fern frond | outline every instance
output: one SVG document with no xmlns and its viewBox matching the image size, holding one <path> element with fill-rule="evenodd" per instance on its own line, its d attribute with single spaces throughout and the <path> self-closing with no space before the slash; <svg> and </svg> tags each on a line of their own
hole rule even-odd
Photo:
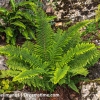
<svg viewBox="0 0 100 100">
<path fill-rule="evenodd" d="M 73 69 L 72 67 L 70 71 L 68 71 L 72 74 L 71 77 L 72 77 L 76 75 L 82 75 L 87 76 L 88 72 L 89 71 L 85 68 L 81 67 L 78 68 L 79 67 L 77 67 Z"/>
<path fill-rule="evenodd" d="M 46 77 L 41 78 L 40 76 L 34 76 L 36 77 L 31 77 L 28 79 L 20 80 L 19 82 L 23 83 L 22 82 L 25 84 L 27 84 L 32 87 L 33 86 L 35 88 L 41 89 L 42 88 L 44 90 L 48 89 L 52 91 L 54 87 L 54 84 L 49 81 L 46 81 L 48 80 L 44 78 Z"/>
<path fill-rule="evenodd" d="M 33 21 L 33 19 L 30 13 L 29 12 L 19 11 L 19 9 L 16 13 L 16 17 L 17 16 L 25 17 L 29 22 Z"/>
<path fill-rule="evenodd" d="M 3 54 L 14 57 L 20 57 L 20 52 L 21 48 L 20 47 L 16 47 L 12 45 L 6 45 L 8 46 L 4 46 L 0 47 L 0 54 Z"/>
<path fill-rule="evenodd" d="M 30 64 L 30 68 L 31 67 L 35 68 L 33 67 L 37 68 L 35 67 L 41 67 L 42 66 L 42 62 L 41 58 L 37 55 L 33 54 L 35 53 L 31 54 L 29 53 L 31 52 L 27 52 L 27 51 L 23 49 L 22 51 L 21 49 L 21 58 L 26 62 Z"/>
<path fill-rule="evenodd" d="M 93 21 L 91 20 L 84 20 L 86 21 L 78 22 L 74 25 L 70 27 L 69 28 L 67 32 L 67 37 L 71 37 L 71 38 L 68 44 L 67 43 L 65 49 L 64 47 L 64 52 L 65 52 L 71 48 L 73 48 L 79 43 L 82 41 L 80 35 L 81 37 L 80 29 L 85 26 L 91 22 Z"/>
<path fill-rule="evenodd" d="M 70 48 L 67 52 L 67 53 L 63 55 L 61 65 L 62 63 L 62 65 L 67 63 L 71 61 L 71 60 L 74 61 L 72 60 L 75 55 L 80 55 L 85 53 L 89 51 L 95 49 L 93 48 L 97 49 L 96 48 L 94 44 L 86 43 L 83 43 L 76 45 L 75 48 Z M 78 64 L 78 66 L 79 66 L 79 65 Z"/>
<path fill-rule="evenodd" d="M 36 12 L 37 7 L 35 3 L 34 2 L 26 1 L 22 1 L 18 3 L 16 7 L 18 6 L 19 7 L 26 7 L 24 6 L 29 5 L 29 7 L 34 11 L 32 12 Z"/>
<path fill-rule="evenodd" d="M 23 61 L 21 61 L 21 59 L 16 58 L 12 57 L 14 58 L 9 58 L 6 63 L 9 69 L 16 70 L 20 70 L 21 71 L 29 69 L 29 65 Z"/>
<path fill-rule="evenodd" d="M 22 30 L 22 34 L 28 41 L 30 39 L 29 34 L 27 29 L 26 28 L 23 32 Z"/>
<path fill-rule="evenodd" d="M 37 13 L 36 21 L 37 29 L 37 34 L 36 35 L 37 39 L 36 42 L 37 40 L 37 45 L 39 45 L 39 49 L 40 49 L 39 55 L 43 58 L 44 61 L 48 61 L 49 60 L 48 51 L 49 46 L 53 44 L 52 36 L 54 33 L 52 29 L 50 24 L 49 24 L 47 20 L 47 16 L 40 8 Z"/>
<path fill-rule="evenodd" d="M 16 9 L 15 5 L 15 3 L 16 5 L 15 0 L 10 0 L 11 6 L 12 4 L 12 8 L 15 12 L 15 7 Z"/>
<path fill-rule="evenodd" d="M 88 65 L 88 67 L 91 66 L 91 61 L 93 65 L 95 61 L 97 61 L 99 59 L 100 56 L 98 56 L 99 54 L 98 54 L 100 52 L 96 51 L 96 48 L 89 51 L 81 55 L 76 56 L 74 59 L 71 61 L 70 62 L 69 65 L 70 65 L 70 71 L 73 77 L 74 75 L 79 75 L 80 74 L 80 75 L 83 75 L 86 76 L 88 74 L 88 70 L 86 69 L 86 67 Z M 95 61 L 93 61 L 94 59 Z M 95 59 L 95 58 L 97 58 Z M 88 55 L 88 56 L 87 56 Z M 92 61 L 93 61 L 93 62 Z"/>
<path fill-rule="evenodd" d="M 75 84 L 73 80 L 71 80 L 68 84 L 69 87 L 78 93 L 79 93 L 79 91 Z"/>
<path fill-rule="evenodd" d="M 13 31 L 11 27 L 6 27 L 5 32 L 9 37 L 13 37 Z"/>
<path fill-rule="evenodd" d="M 10 21 L 17 19 L 21 19 L 23 18 L 19 15 L 17 15 L 15 16 L 10 18 Z"/>
<path fill-rule="evenodd" d="M 35 52 L 34 48 L 35 50 L 35 46 L 33 42 L 27 41 L 22 45 L 22 48 L 28 49 L 30 53 L 31 51 L 32 53 Z"/>
<path fill-rule="evenodd" d="M 13 81 L 18 81 L 30 78 L 30 77 L 34 77 L 33 78 L 38 75 L 42 73 L 46 73 L 44 72 L 46 71 L 40 68 L 35 68 L 37 69 L 25 70 L 20 73 L 20 74 L 13 78 Z"/>
<path fill-rule="evenodd" d="M 20 27 L 24 29 L 26 29 L 26 26 L 20 21 L 16 21 L 10 24 Z"/>
<path fill-rule="evenodd" d="M 69 28 L 67 32 L 70 34 L 72 34 L 77 33 L 80 29 L 93 21 L 92 19 L 90 20 L 86 20 L 79 22 L 78 22 L 74 25 L 70 27 Z"/>
<path fill-rule="evenodd" d="M 1 53 L 0 51 L 1 54 L 5 54 L 13 58 L 13 57 L 17 57 L 16 58 L 24 61 L 25 62 L 29 63 L 30 67 L 41 67 L 42 65 L 42 61 L 39 56 L 34 54 L 34 53 L 31 54 L 29 50 L 24 48 L 20 48 L 18 45 L 17 47 L 8 45 L 7 46 L 0 48 Z M 11 48 L 12 48 L 12 49 L 11 50 Z"/>
<path fill-rule="evenodd" d="M 3 70 L 1 72 L 0 70 L 1 73 L 0 78 L 4 78 L 13 77 L 15 77 L 17 74 L 18 76 L 21 71 L 13 70 L 5 70 L 7 71 Z"/>
<path fill-rule="evenodd" d="M 69 41 L 70 41 L 71 37 L 67 37 L 67 36 L 66 32 L 59 29 L 58 30 L 56 34 L 54 34 L 53 40 L 54 38 L 54 43 L 50 46 L 49 50 L 48 50 L 50 55 L 50 59 L 51 63 L 54 63 L 58 61 L 61 61 L 61 57 L 63 53 L 63 46 L 64 48 Z"/>
<path fill-rule="evenodd" d="M 63 68 L 59 67 L 57 67 L 55 71 L 54 72 L 54 77 L 50 80 L 55 84 L 57 84 L 60 80 L 60 79 L 64 78 L 65 74 L 66 75 L 70 68 L 68 65 L 65 65 Z M 58 66 L 58 64 L 56 65 Z"/>
<path fill-rule="evenodd" d="M 96 48 L 93 48 L 93 49 L 83 54 L 75 56 L 73 60 L 71 61 L 70 61 L 69 65 L 71 66 L 69 67 L 75 68 L 79 68 L 84 67 L 88 64 L 90 64 L 90 63 L 94 58 L 94 56 L 98 58 L 96 59 L 100 59 L 98 57 L 97 51 L 96 53 Z M 87 55 L 89 56 L 86 56 Z"/>
</svg>

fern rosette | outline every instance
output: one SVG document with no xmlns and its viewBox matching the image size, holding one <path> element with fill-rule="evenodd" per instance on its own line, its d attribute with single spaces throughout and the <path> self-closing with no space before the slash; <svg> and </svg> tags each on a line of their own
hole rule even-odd
<svg viewBox="0 0 100 100">
<path fill-rule="evenodd" d="M 16 81 L 25 85 L 26 84 L 33 87 L 45 90 L 53 90 L 58 84 L 61 85 L 67 84 L 74 90 L 78 92 L 78 90 L 75 85 L 75 80 L 72 80 L 72 78 L 77 76 L 80 75 L 85 76 L 89 73 L 88 72 L 87 68 L 96 62 L 99 58 L 99 52 L 93 43 L 89 43 L 83 42 L 82 43 L 81 36 L 79 29 L 80 29 L 89 23 L 91 21 L 85 20 L 87 21 L 80 22 L 70 27 L 67 31 L 63 31 L 59 29 L 58 29 L 57 33 L 53 31 L 49 22 L 50 21 L 46 14 L 39 8 L 38 7 L 36 14 L 35 23 L 37 28 L 36 31 L 36 39 L 35 43 L 34 43 L 27 41 L 20 47 L 21 46 L 14 46 L 10 45 L 3 47 L 0 48 L 0 53 L 6 55 L 8 59 L 6 63 L 8 67 L 9 70 L 1 71 L 1 76 L 4 77 L 12 77 L 12 83 L 13 81 L 17 82 Z M 13 70 L 14 72 L 15 73 L 9 75 Z"/>
</svg>

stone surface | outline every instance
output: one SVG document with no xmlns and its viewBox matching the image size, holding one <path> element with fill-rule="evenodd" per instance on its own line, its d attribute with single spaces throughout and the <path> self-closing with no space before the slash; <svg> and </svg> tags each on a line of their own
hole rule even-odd
<svg viewBox="0 0 100 100">
<path fill-rule="evenodd" d="M 6 70 L 7 68 L 5 64 L 5 57 L 0 55 L 0 70 Z"/>
<path fill-rule="evenodd" d="M 86 19 L 89 19 L 95 16 L 95 10 L 97 9 L 97 5 L 100 4 L 100 0 L 49 0 L 49 2 L 43 4 L 47 5 L 46 6 L 45 9 L 48 9 L 48 7 L 50 8 L 51 5 L 52 12 L 51 13 L 55 13 L 53 14 L 57 16 L 57 21 L 67 21 L 71 20 L 74 21 L 78 21 Z M 50 13 L 50 11 L 50 9 L 49 12 L 46 13 Z M 46 0 L 42 0 L 44 1 Z"/>
<path fill-rule="evenodd" d="M 100 82 L 98 81 L 92 81 L 90 82 L 83 82 L 81 92 L 81 100 L 100 100 Z"/>
<path fill-rule="evenodd" d="M 0 0 L 0 7 L 7 7 L 9 3 L 10 0 Z"/>
</svg>

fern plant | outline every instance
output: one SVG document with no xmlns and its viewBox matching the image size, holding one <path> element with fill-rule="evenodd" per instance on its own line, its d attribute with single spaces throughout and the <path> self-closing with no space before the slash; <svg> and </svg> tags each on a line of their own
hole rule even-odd
<svg viewBox="0 0 100 100">
<path fill-rule="evenodd" d="M 9 10 L 8 8 L 2 8 L 1 6 L 0 11 L 0 20 L 1 18 L 0 25 L 0 34 L 4 36 L 5 34 L 6 36 L 6 42 L 9 43 L 14 44 L 15 46 L 17 36 L 19 38 L 22 38 L 19 36 L 24 36 L 24 38 L 28 40 L 33 39 L 35 39 L 34 32 L 35 34 L 35 27 L 36 29 L 34 19 L 35 14 L 36 4 L 33 3 L 29 1 L 24 1 L 17 3 L 16 4 L 15 0 L 10 0 L 10 6 Z"/>
<path fill-rule="evenodd" d="M 63 31 L 59 29 L 56 33 L 53 31 L 49 23 L 48 23 L 50 19 L 47 16 L 40 8 L 38 8 L 36 13 L 35 20 L 37 29 L 36 30 L 36 39 L 35 43 L 34 43 L 27 41 L 21 46 L 22 47 L 18 46 L 9 45 L 2 47 L 0 47 L 0 53 L 6 55 L 8 60 L 6 62 L 8 69 L 9 70 L 1 71 L 1 78 L 9 78 L 9 76 L 12 80 L 12 82 L 18 82 L 23 84 L 24 85 L 26 84 L 35 88 L 52 91 L 58 84 L 61 85 L 68 84 L 69 88 L 70 87 L 77 92 L 79 91 L 75 85 L 75 81 L 77 80 L 73 80 L 73 77 L 77 77 L 78 79 L 78 75 L 87 76 L 88 72 L 87 68 L 93 64 L 98 60 L 99 56 L 99 52 L 95 46 L 94 44 L 90 43 L 82 42 L 81 37 L 81 35 L 79 29 L 88 24 L 91 21 L 86 20 L 78 23 L 73 26 L 70 27 L 67 31 Z"/>
</svg>

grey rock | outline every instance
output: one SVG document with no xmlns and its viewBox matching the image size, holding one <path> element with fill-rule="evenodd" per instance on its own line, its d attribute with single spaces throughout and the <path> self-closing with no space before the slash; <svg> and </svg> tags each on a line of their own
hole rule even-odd
<svg viewBox="0 0 100 100">
<path fill-rule="evenodd" d="M 0 55 L 0 70 L 6 70 L 7 68 L 5 62 L 5 57 Z"/>
<path fill-rule="evenodd" d="M 10 0 L 0 0 L 0 7 L 7 7 L 9 3 Z"/>
<path fill-rule="evenodd" d="M 100 100 L 100 84 L 96 84 L 99 82 L 95 81 L 97 82 L 93 81 L 90 81 L 92 82 L 83 82 L 81 90 L 81 100 Z"/>
<path fill-rule="evenodd" d="M 71 21 L 75 22 L 87 19 L 94 18 L 95 14 L 95 10 L 97 9 L 97 5 L 100 4 L 100 0 L 58 0 L 57 2 L 54 0 L 50 0 L 50 1 L 49 3 L 45 1 L 46 8 L 47 10 L 49 6 L 54 7 L 55 1 L 56 3 L 54 11 L 54 15 L 58 16 L 57 17 L 56 21 L 63 21 L 61 20 L 66 21 L 73 20 Z"/>
</svg>

